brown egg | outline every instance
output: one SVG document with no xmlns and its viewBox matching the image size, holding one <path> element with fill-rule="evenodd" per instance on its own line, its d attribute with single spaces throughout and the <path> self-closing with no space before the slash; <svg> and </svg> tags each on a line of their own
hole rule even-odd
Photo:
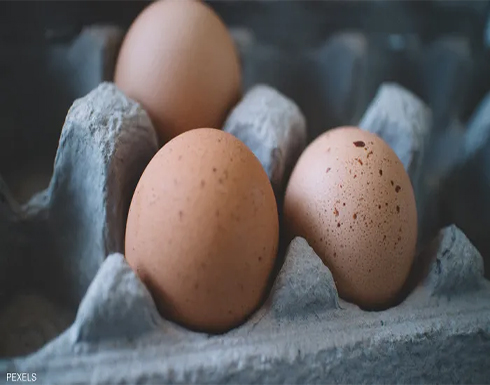
<svg viewBox="0 0 490 385">
<path fill-rule="evenodd" d="M 278 219 L 277 206 L 271 185 L 261 163 L 246 146 L 232 135 L 219 130 L 203 128 L 189 131 L 173 139 L 160 150 L 145 169 L 134 194 L 127 221 L 125 254 L 129 264 L 149 288 L 161 313 L 165 316 L 192 329 L 210 332 L 223 332 L 243 322 L 261 302 L 276 256 L 278 245 Z"/>
<path fill-rule="evenodd" d="M 285 196 L 284 213 L 286 224 L 291 234 L 304 237 L 332 272 L 340 297 L 366 308 L 376 308 L 388 306 L 396 296 L 407 278 L 414 258 L 417 234 L 417 216 L 414 194 L 410 180 L 401 162 L 391 148 L 379 136 L 351 127 L 343 127 L 326 132 L 310 144 L 300 158 L 291 176 Z"/>
<path fill-rule="evenodd" d="M 142 104 L 150 116 L 157 130 L 162 143 L 188 130 L 200 127 L 221 127 L 228 112 L 239 99 L 241 92 L 241 77 L 238 56 L 230 35 L 225 25 L 209 6 L 203 2 L 191 0 L 163 0 L 152 3 L 139 15 L 130 28 L 123 42 L 116 65 L 115 76 L 115 84 L 130 97 Z"/>
</svg>

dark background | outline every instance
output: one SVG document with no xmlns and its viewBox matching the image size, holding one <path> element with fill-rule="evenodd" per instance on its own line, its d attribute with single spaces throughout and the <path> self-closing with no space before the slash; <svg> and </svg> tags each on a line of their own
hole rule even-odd
<svg viewBox="0 0 490 385">
<path fill-rule="evenodd" d="M 242 25 L 252 28 L 260 40 L 282 45 L 312 45 L 322 40 L 331 33 L 340 29 L 353 29 L 374 32 L 407 33 L 417 33 L 422 39 L 430 39 L 437 35 L 455 33 L 466 35 L 477 45 L 482 44 L 484 27 L 488 16 L 489 1 L 378 1 L 243 1 L 229 0 L 227 1 L 208 1 L 229 25 Z M 48 39 L 69 39 L 79 32 L 84 25 L 99 23 L 115 23 L 125 28 L 149 2 L 145 1 L 4 1 L 0 2 L 0 28 L 2 41 L 13 44 L 21 42 L 44 41 Z"/>
</svg>

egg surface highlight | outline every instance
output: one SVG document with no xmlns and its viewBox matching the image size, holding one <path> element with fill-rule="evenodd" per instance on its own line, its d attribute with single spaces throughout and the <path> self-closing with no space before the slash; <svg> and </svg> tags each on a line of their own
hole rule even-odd
<svg viewBox="0 0 490 385">
<path fill-rule="evenodd" d="M 192 0 L 160 0 L 149 5 L 134 21 L 126 35 L 119 53 L 115 71 L 115 84 L 131 98 L 139 102 L 149 114 L 158 133 L 162 144 L 183 132 L 200 127 L 221 127 L 229 111 L 237 102 L 241 94 L 241 76 L 238 55 L 231 37 L 226 27 L 213 10 L 203 2 Z"/>
<path fill-rule="evenodd" d="M 294 169 L 288 184 L 284 206 L 285 223 L 291 236 L 303 236 L 331 271 L 341 297 L 362 307 L 374 309 L 387 306 L 394 300 L 408 277 L 414 258 L 417 236 L 417 217 L 415 200 L 411 182 L 401 162 L 389 145 L 376 135 L 353 127 L 343 127 L 326 132 L 311 143 L 303 153 Z"/>
<path fill-rule="evenodd" d="M 279 230 L 277 205 L 271 184 L 261 164 L 245 144 L 230 134 L 214 129 L 201 128 L 189 131 L 175 138 L 162 147 L 146 168 L 136 188 L 129 211 L 126 233 L 125 255 L 129 264 L 149 289 L 162 315 L 191 329 L 215 333 L 224 332 L 240 324 L 256 309 L 264 295 L 277 253 Z"/>
</svg>

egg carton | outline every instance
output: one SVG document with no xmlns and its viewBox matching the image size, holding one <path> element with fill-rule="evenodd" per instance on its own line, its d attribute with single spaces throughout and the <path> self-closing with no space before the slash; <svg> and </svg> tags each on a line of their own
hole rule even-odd
<svg viewBox="0 0 490 385">
<path fill-rule="evenodd" d="M 7 379 L 7 373 L 36 374 L 37 384 L 119 383 L 138 384 L 175 383 L 482 383 L 490 378 L 490 283 L 483 277 L 483 258 L 460 229 L 453 225 L 444 228 L 435 239 L 429 235 L 440 230 L 439 212 L 419 242 L 420 253 L 398 305 L 382 312 L 367 312 L 339 298 L 332 275 L 304 239 L 295 238 L 281 257 L 273 287 L 262 305 L 243 325 L 220 336 L 189 331 L 160 317 L 148 291 L 125 262 L 123 254 L 124 226 L 131 195 L 144 168 L 157 150 L 157 140 L 150 120 L 144 110 L 110 83 L 104 83 L 73 104 L 64 122 L 50 185 L 24 205 L 18 205 L 4 184 L 0 183 L 0 317 L 0 378 Z M 433 113 L 419 98 L 398 84 L 384 83 L 363 115 L 345 120 L 382 136 L 401 158 L 413 183 L 423 224 L 430 221 L 423 215 L 440 202 L 441 189 L 451 185 L 475 156 L 483 156 L 489 135 L 486 100 L 467 127 L 462 154 L 441 167 L 445 172 L 426 173 L 431 161 Z M 229 116 L 223 128 L 245 142 L 260 159 L 279 199 L 290 171 L 306 142 L 306 121 L 297 105 L 272 86 L 262 85 L 251 88 Z M 243 56 L 252 43 L 248 32 L 234 31 Z"/>
<path fill-rule="evenodd" d="M 45 242 L 34 246 L 39 250 L 51 243 L 51 261 L 44 259 L 37 269 L 57 269 L 57 280 L 49 283 L 53 290 L 64 288 L 61 294 L 65 303 L 81 301 L 73 325 L 33 355 L 1 361 L 4 373 L 35 373 L 38 382 L 54 384 L 98 383 L 285 383 L 444 382 L 483 383 L 490 374 L 487 351 L 490 347 L 490 283 L 483 279 L 483 258 L 455 225 L 442 231 L 431 259 L 425 280 L 398 306 L 382 312 L 367 312 L 339 299 L 332 275 L 303 238 L 297 238 L 289 245 L 284 262 L 266 302 L 245 324 L 223 335 L 214 336 L 189 331 L 161 318 L 149 293 L 118 252 L 123 249 L 124 223 L 131 195 L 139 176 L 157 149 L 157 140 L 150 121 L 139 105 L 128 99 L 112 84 L 104 83 L 88 95 L 74 103 L 66 118 L 55 163 L 55 172 L 49 188 L 35 197 L 19 212 L 11 205 L 12 199 L 3 191 L 2 224 L 8 230 L 20 222 L 33 226 Z M 296 105 L 268 86 L 258 86 L 250 91 L 230 115 L 225 127 L 248 143 L 255 141 L 254 147 L 270 176 L 281 178 L 290 158 L 299 155 L 291 150 L 304 133 L 304 120 Z M 26 338 L 47 335 L 56 328 L 59 312 L 42 312 L 31 325 L 16 325 L 18 333 L 12 333 L 11 324 L 18 322 L 15 305 L 9 305 L 2 313 L 3 330 L 13 350 Z M 27 306 L 40 300 L 25 296 L 16 300 Z M 1 258 L 7 264 L 16 253 Z M 373 112 L 369 109 L 365 119 L 368 123 Z M 415 157 L 400 157 L 407 164 Z M 11 242 L 15 237 L 1 238 Z"/>
</svg>

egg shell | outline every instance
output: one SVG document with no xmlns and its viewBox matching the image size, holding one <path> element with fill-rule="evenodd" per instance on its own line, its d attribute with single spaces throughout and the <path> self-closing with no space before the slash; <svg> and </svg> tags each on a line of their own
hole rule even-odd
<svg viewBox="0 0 490 385">
<path fill-rule="evenodd" d="M 407 278 L 414 258 L 417 235 L 417 216 L 414 194 L 410 180 L 400 160 L 389 146 L 377 135 L 352 127 L 343 127 L 326 132 L 311 143 L 303 153 L 294 169 L 287 187 L 284 206 L 285 223 L 290 234 L 304 237 L 331 270 L 341 297 L 366 308 L 385 307 L 393 301 Z"/>
<path fill-rule="evenodd" d="M 183 132 L 200 127 L 212 127 L 221 128 L 229 110 L 236 104 L 241 94 L 241 76 L 238 55 L 231 37 L 225 25 L 210 7 L 203 2 L 192 0 L 161 0 L 151 4 L 138 16 L 129 29 L 121 47 L 115 70 L 115 84 L 130 97 L 141 103 L 150 116 L 163 143 Z"/>
<path fill-rule="evenodd" d="M 150 290 L 161 313 L 165 316 L 189 328 L 209 332 L 223 332 L 239 324 L 247 318 L 259 304 L 264 295 L 277 253 L 279 228 L 277 206 L 270 182 L 260 162 L 244 144 L 232 135 L 219 130 L 203 128 L 189 131 L 175 138 L 161 148 L 145 170 L 136 189 L 130 208 L 127 224 L 125 251 L 127 261 Z"/>
</svg>

